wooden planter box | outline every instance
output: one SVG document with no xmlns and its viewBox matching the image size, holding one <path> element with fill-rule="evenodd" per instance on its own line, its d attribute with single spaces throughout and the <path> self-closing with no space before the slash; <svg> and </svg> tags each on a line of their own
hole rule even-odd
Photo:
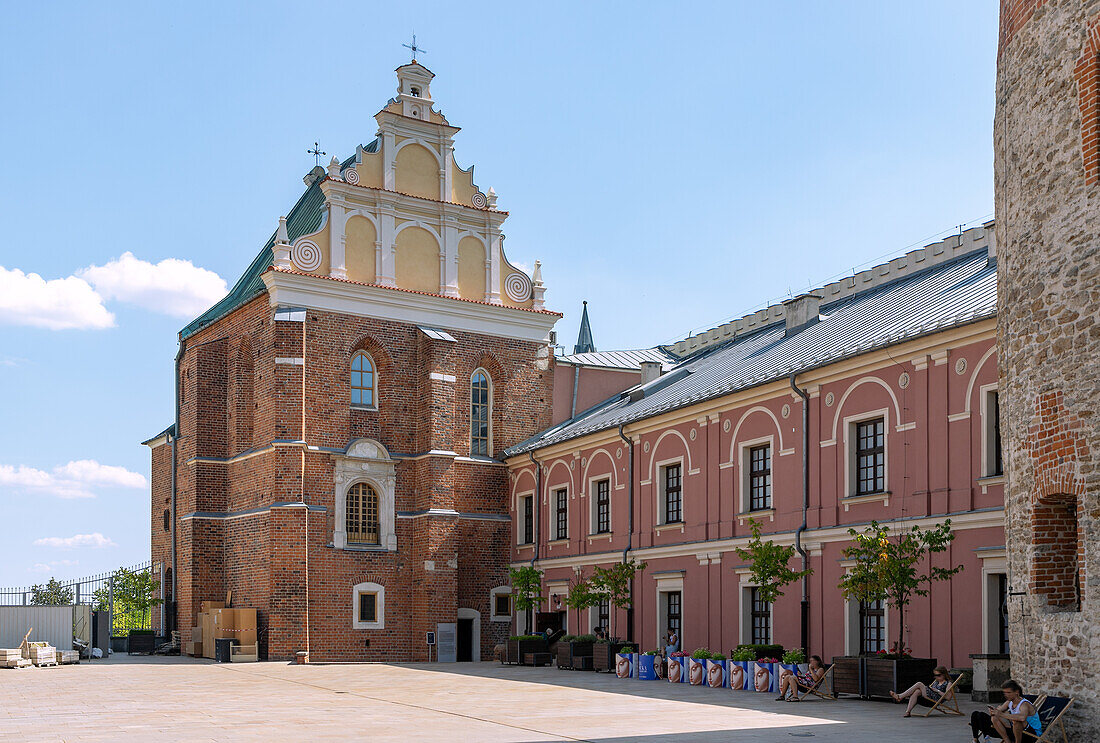
<svg viewBox="0 0 1100 743">
<path fill-rule="evenodd" d="M 514 664 L 523 664 L 524 655 L 540 653 L 548 653 L 548 649 L 545 640 L 541 639 L 519 640 L 507 640 L 505 657 L 503 662 Z"/>
<path fill-rule="evenodd" d="M 613 643 L 594 643 L 592 647 L 592 669 L 598 672 L 614 672 L 616 665 L 616 654 L 624 647 L 630 646 L 634 652 L 637 652 L 637 646 L 632 643 L 617 642 Z"/>
<path fill-rule="evenodd" d="M 556 664 L 559 669 L 565 669 L 578 670 L 582 665 L 581 658 L 591 658 L 593 655 L 593 649 L 594 643 L 590 642 L 561 642 L 559 641 L 556 646 Z"/>
<path fill-rule="evenodd" d="M 129 654 L 138 653 L 153 653 L 156 647 L 156 636 L 151 632 L 131 632 L 128 637 L 127 651 Z"/>
<path fill-rule="evenodd" d="M 936 659 L 917 658 L 899 659 L 885 659 L 872 656 L 845 656 L 833 658 L 833 691 L 838 694 L 852 694 L 867 698 L 890 698 L 890 691 L 902 691 L 919 681 L 929 683 L 932 678 L 932 672 L 936 664 Z"/>
</svg>

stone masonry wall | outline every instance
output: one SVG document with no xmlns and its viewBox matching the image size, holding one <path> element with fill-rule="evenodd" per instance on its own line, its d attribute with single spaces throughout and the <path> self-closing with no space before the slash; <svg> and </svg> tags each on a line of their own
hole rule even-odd
<svg viewBox="0 0 1100 743">
<path fill-rule="evenodd" d="M 1097 211 L 1097 137 L 1100 120 L 1096 92 L 1100 62 L 1100 0 L 1002 0 L 994 133 L 999 289 L 999 345 L 1002 428 L 1007 458 L 1006 539 L 1011 591 L 1009 608 L 1012 673 L 1028 690 L 1076 697 L 1070 716 L 1071 737 L 1085 741 L 1100 738 L 1100 543 L 1095 536 L 1100 523 L 1100 422 L 1096 406 L 1100 381 L 1100 223 Z"/>
</svg>

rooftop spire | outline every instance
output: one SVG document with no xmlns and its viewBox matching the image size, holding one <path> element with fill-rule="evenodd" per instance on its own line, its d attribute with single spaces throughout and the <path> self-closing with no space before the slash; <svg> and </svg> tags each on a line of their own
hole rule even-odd
<svg viewBox="0 0 1100 743">
<path fill-rule="evenodd" d="M 596 351 L 593 339 L 587 308 L 587 301 L 584 301 L 582 315 L 577 342 L 574 349 L 574 353 L 587 353 Z"/>
</svg>

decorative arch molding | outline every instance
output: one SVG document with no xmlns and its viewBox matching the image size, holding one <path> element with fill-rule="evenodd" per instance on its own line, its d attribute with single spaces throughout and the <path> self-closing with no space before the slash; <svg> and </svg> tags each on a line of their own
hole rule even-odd
<svg viewBox="0 0 1100 743">
<path fill-rule="evenodd" d="M 488 241 L 481 235 L 472 231 L 465 231 L 458 234 L 456 240 L 456 244 L 466 237 L 477 239 L 486 251 L 487 259 L 489 259 L 490 252 L 490 246 Z"/>
<path fill-rule="evenodd" d="M 550 482 L 554 469 L 559 466 L 564 467 L 569 479 L 569 485 L 572 492 L 573 484 L 573 472 L 563 459 L 557 459 L 551 464 L 547 470 L 544 482 L 544 491 L 552 487 Z"/>
<path fill-rule="evenodd" d="M 420 220 L 412 220 L 404 223 L 397 227 L 393 234 L 393 239 L 395 242 L 400 233 L 406 229 L 413 227 L 418 227 L 430 233 L 435 238 L 438 248 L 442 251 L 443 240 L 438 231 L 430 225 Z"/>
<path fill-rule="evenodd" d="M 332 455 L 334 460 L 334 489 L 335 519 L 333 539 L 333 546 L 338 549 L 360 549 L 390 551 L 397 551 L 395 499 L 396 479 L 395 463 L 382 443 L 368 438 L 360 438 L 351 441 L 344 453 Z M 347 507 L 347 493 L 355 484 L 366 483 L 376 490 L 379 497 L 379 546 L 348 546 L 346 529 Z"/>
<path fill-rule="evenodd" d="M 519 493 L 522 486 L 522 483 L 525 478 L 530 478 L 530 489 L 533 490 L 536 484 L 536 477 L 532 467 L 528 467 L 516 472 L 515 475 L 513 487 L 513 495 Z"/>
<path fill-rule="evenodd" d="M 995 343 L 979 360 L 970 376 L 966 392 L 964 413 L 970 414 L 972 410 L 971 400 L 974 388 L 979 373 L 987 360 L 997 352 Z"/>
<path fill-rule="evenodd" d="M 689 475 L 697 473 L 692 466 L 690 447 L 686 438 L 680 432 L 675 429 L 668 429 L 661 434 L 657 439 L 651 449 L 649 462 L 647 468 L 647 480 L 652 481 L 653 477 L 653 465 L 661 443 L 668 436 L 673 435 L 679 438 L 683 444 L 687 466 L 687 470 L 685 474 Z"/>
<path fill-rule="evenodd" d="M 728 462 L 734 462 L 739 431 L 743 423 L 749 416 L 755 412 L 762 412 L 768 415 L 772 420 L 778 435 L 779 444 L 778 448 L 779 452 L 784 450 L 782 428 L 778 419 L 772 411 L 764 406 L 754 406 L 743 413 L 735 426 L 731 437 Z"/>
<path fill-rule="evenodd" d="M 442 169 L 444 166 L 444 161 L 442 157 L 434 148 L 432 144 L 421 138 L 409 138 L 396 145 L 393 151 L 393 157 L 395 161 L 399 152 L 407 146 L 414 145 L 418 145 L 430 152 Z"/>
<path fill-rule="evenodd" d="M 584 486 L 589 482 L 588 474 L 589 470 L 599 454 L 605 455 L 611 463 L 611 470 L 613 486 L 617 489 L 619 485 L 619 480 L 618 469 L 615 463 L 615 459 L 607 449 L 601 447 L 595 450 L 587 459 L 587 463 L 584 469 L 581 481 L 582 486 L 581 491 L 585 490 Z"/>
<path fill-rule="evenodd" d="M 486 350 L 482 350 L 475 359 L 473 365 L 472 370 L 480 367 L 484 369 L 491 377 L 494 386 L 504 380 L 506 376 L 504 370 L 504 366 L 493 352 Z"/>
<path fill-rule="evenodd" d="M 352 217 L 362 217 L 368 220 L 375 228 L 376 234 L 380 234 L 380 226 L 377 215 L 363 207 L 347 208 L 346 215 L 346 221 L 350 221 Z"/>
<path fill-rule="evenodd" d="M 865 376 L 852 384 L 844 393 L 834 409 L 834 415 L 832 425 L 832 441 L 836 441 L 837 435 L 837 425 L 840 420 L 844 404 L 853 391 L 864 384 L 869 383 L 877 384 L 886 390 L 889 395 L 892 402 L 895 415 L 895 425 L 899 426 L 903 425 L 900 413 L 900 406 L 897 398 L 894 392 L 887 383 L 880 378 L 875 376 Z"/>
</svg>

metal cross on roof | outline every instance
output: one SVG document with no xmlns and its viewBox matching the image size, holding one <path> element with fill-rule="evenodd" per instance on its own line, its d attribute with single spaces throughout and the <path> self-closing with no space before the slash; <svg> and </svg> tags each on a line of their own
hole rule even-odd
<svg viewBox="0 0 1100 743">
<path fill-rule="evenodd" d="M 427 53 L 427 51 L 417 46 L 415 32 L 412 37 L 412 44 L 403 44 L 402 46 L 411 50 L 412 54 L 412 62 L 416 62 L 416 57 L 417 53 Z"/>
<path fill-rule="evenodd" d="M 327 153 L 319 150 L 319 143 L 315 141 L 313 148 L 307 150 L 307 154 L 313 154 L 315 157 L 315 165 L 319 165 L 319 161 L 320 157 L 326 155 Z"/>
</svg>

